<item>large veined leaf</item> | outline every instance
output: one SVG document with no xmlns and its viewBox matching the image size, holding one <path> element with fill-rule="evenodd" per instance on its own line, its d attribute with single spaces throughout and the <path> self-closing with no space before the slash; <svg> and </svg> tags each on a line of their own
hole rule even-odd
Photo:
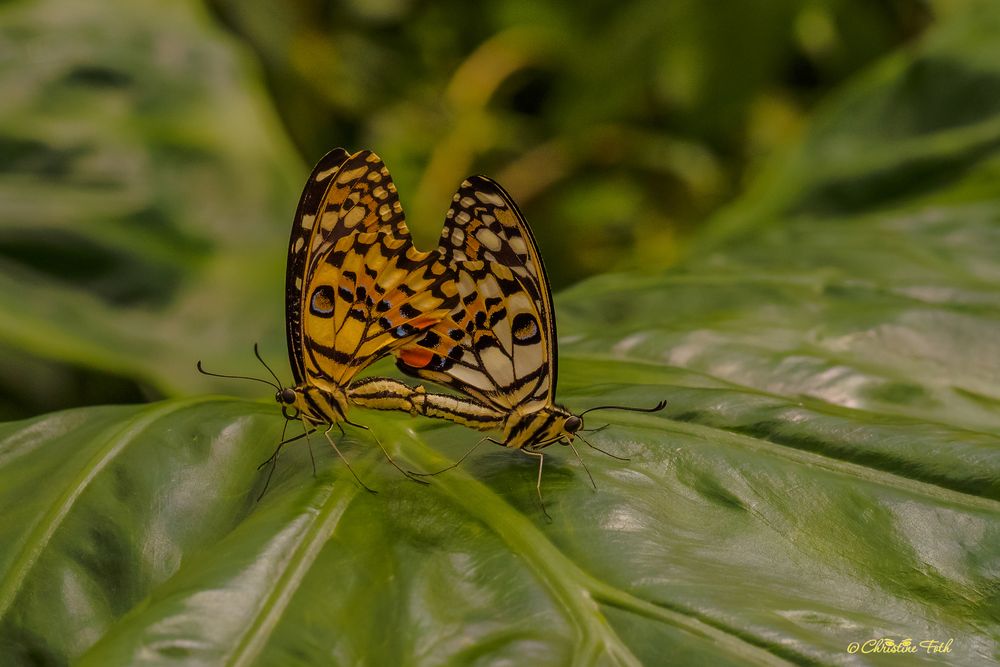
<svg viewBox="0 0 1000 667">
<path fill-rule="evenodd" d="M 275 407 L 222 399 L 179 400 L 140 408 L 87 408 L 14 424 L 0 429 L 0 507 L 4 508 L 0 636 L 5 655 L 12 664 L 57 664 L 73 657 L 83 664 L 497 664 L 658 664 L 666 660 L 723 664 L 837 663 L 846 659 L 848 644 L 874 638 L 955 640 L 949 663 L 977 664 L 995 650 L 997 501 L 831 456 L 831 451 L 809 452 L 683 419 L 691 404 L 734 407 L 766 418 L 778 412 L 773 404 L 695 375 L 615 362 L 599 368 L 610 384 L 567 392 L 574 405 L 590 405 L 593 393 L 638 405 L 663 395 L 676 407 L 666 415 L 617 415 L 608 429 L 589 435 L 595 445 L 631 460 L 625 463 L 582 448 L 598 490 L 567 449 L 548 455 L 543 487 L 552 522 L 546 522 L 535 502 L 535 462 L 497 447 L 421 487 L 390 468 L 367 433 L 351 433 L 341 444 L 357 473 L 380 493 L 363 492 L 323 440 L 313 445 L 318 473 L 312 477 L 308 448 L 296 442 L 281 457 L 267 493 L 256 502 L 267 474 L 255 468 L 270 455 L 281 430 Z M 459 455 L 478 437 L 457 427 L 414 432 L 417 419 L 366 414 L 362 418 L 405 466 L 434 471 Z M 957 434 L 853 419 L 828 430 L 902 439 L 923 450 L 943 449 Z M 825 416 L 802 409 L 788 423 L 820 424 Z M 592 373 L 590 361 L 565 363 L 572 378 Z"/>
<path fill-rule="evenodd" d="M 268 470 L 257 471 L 282 435 L 277 406 L 220 398 L 187 398 L 140 407 L 95 407 L 0 425 L 0 649 L 11 664 L 665 664 L 985 664 L 997 661 L 1000 632 L 1000 362 L 998 96 L 989 93 L 1000 78 L 1000 10 L 986 3 L 945 22 L 917 51 L 890 59 L 831 103 L 804 142 L 718 223 L 682 267 L 666 274 L 601 276 L 560 295 L 560 399 L 576 410 L 605 403 L 646 406 L 662 398 L 671 402 L 661 414 L 595 413 L 586 416 L 590 442 L 627 462 L 578 444 L 597 488 L 569 448 L 548 449 L 542 487 L 551 522 L 536 505 L 534 460 L 493 446 L 424 486 L 408 481 L 383 460 L 375 436 L 407 467 L 433 471 L 454 460 L 480 437 L 474 432 L 399 415 L 356 411 L 373 432 L 349 430 L 341 446 L 356 472 L 380 493 L 363 492 L 319 434 L 309 447 L 298 441 L 283 451 L 266 494 L 258 501 Z M 872 638 L 917 647 L 907 655 L 849 652 Z M 921 642 L 950 642 L 947 653 L 928 654 Z"/>
</svg>

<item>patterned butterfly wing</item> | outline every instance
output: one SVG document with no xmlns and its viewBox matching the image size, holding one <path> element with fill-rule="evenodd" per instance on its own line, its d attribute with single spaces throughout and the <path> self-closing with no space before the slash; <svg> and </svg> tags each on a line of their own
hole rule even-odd
<svg viewBox="0 0 1000 667">
<path fill-rule="evenodd" d="M 335 175 L 343 163 L 350 157 L 343 148 L 336 148 L 324 155 L 315 167 L 307 181 L 297 207 L 290 238 L 286 269 L 286 327 L 287 347 L 295 385 L 301 384 L 304 378 L 304 360 L 302 348 L 302 299 L 309 244 L 317 214 L 324 201 L 331 177 Z"/>
<path fill-rule="evenodd" d="M 476 176 L 463 182 L 448 213 L 439 250 L 456 274 L 461 304 L 451 316 L 418 343 L 398 352 L 397 366 L 406 373 L 446 385 L 506 412 L 516 407 L 530 410 L 552 404 L 556 379 L 556 336 L 551 295 L 542 261 L 531 231 L 509 194 L 488 177 Z M 443 333 L 457 330 L 463 334 L 458 340 Z"/>
<path fill-rule="evenodd" d="M 296 214 L 289 250 L 286 301 L 289 351 L 296 385 L 305 381 L 346 386 L 357 372 L 396 347 L 408 344 L 446 316 L 457 304 L 455 285 L 437 253 L 419 253 L 412 244 L 395 187 L 383 163 L 375 154 L 365 150 L 350 156 L 338 148 L 323 158 L 310 176 Z"/>
</svg>

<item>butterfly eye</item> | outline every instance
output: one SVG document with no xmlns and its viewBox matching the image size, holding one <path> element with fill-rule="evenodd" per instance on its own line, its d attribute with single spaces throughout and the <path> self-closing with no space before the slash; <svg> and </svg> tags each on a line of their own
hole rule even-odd
<svg viewBox="0 0 1000 667">
<path fill-rule="evenodd" d="M 570 433 L 574 433 L 580 429 L 583 424 L 583 420 L 579 417 L 575 416 L 571 416 L 565 420 L 564 426 L 565 430 Z"/>
<path fill-rule="evenodd" d="M 296 393 L 294 389 L 290 388 L 283 388 L 278 394 L 277 398 L 279 402 L 288 405 L 294 404 L 296 397 Z"/>
</svg>

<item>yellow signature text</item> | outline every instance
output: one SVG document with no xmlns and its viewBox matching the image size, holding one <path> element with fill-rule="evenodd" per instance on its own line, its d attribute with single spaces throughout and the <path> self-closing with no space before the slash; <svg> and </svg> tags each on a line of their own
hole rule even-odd
<svg viewBox="0 0 1000 667">
<path fill-rule="evenodd" d="M 914 642 L 912 638 L 907 638 L 899 641 L 889 638 L 879 638 L 877 639 L 870 639 L 863 642 L 851 642 L 847 648 L 848 653 L 853 654 L 859 653 L 866 654 L 914 654 L 920 652 L 928 654 L 937 654 L 950 653 L 952 649 L 953 637 L 943 641 L 933 639 Z"/>
</svg>

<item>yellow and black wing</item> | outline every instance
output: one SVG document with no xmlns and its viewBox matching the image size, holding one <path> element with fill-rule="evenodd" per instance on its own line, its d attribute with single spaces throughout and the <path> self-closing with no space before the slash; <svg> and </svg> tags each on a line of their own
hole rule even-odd
<svg viewBox="0 0 1000 667">
<path fill-rule="evenodd" d="M 449 318 L 414 345 L 397 350 L 397 366 L 405 372 L 450 387 L 505 412 L 518 406 L 529 410 L 553 403 L 557 374 L 556 332 L 550 289 L 536 242 L 527 224 L 510 195 L 494 181 L 478 175 L 465 180 L 454 197 L 442 233 L 439 252 L 455 273 L 461 303 Z M 443 335 L 445 331 L 461 331 L 461 339 Z"/>
<path fill-rule="evenodd" d="M 298 206 L 290 239 L 286 280 L 286 320 L 289 355 L 296 384 L 326 382 L 345 387 L 359 370 L 398 347 L 413 342 L 450 313 L 458 303 L 454 280 L 438 253 L 420 253 L 413 247 L 395 187 L 381 158 L 367 150 L 350 155 L 338 148 L 322 158 L 309 177 Z"/>
</svg>

